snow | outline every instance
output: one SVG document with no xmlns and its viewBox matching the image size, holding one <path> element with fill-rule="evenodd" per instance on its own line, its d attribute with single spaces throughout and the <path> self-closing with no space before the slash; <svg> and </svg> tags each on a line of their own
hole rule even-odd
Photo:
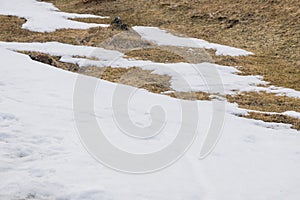
<svg viewBox="0 0 300 200">
<path fill-rule="evenodd" d="M 200 143 L 209 127 L 212 113 L 211 102 L 203 101 L 197 102 L 200 110 L 199 115 L 199 137 L 185 156 L 169 168 L 156 173 L 138 176 L 119 173 L 101 165 L 90 156 L 81 145 L 75 129 L 72 107 L 73 90 L 77 75 L 33 61 L 27 56 L 23 55 L 0 48 L 0 58 L 3 62 L 0 75 L 1 106 L 0 169 L 0 194 L 1 199 L 24 198 L 31 195 L 38 199 L 138 199 L 242 199 L 264 199 L 268 198 L 277 199 L 298 199 L 300 194 L 298 188 L 300 177 L 298 170 L 300 166 L 300 154 L 299 150 L 300 138 L 298 132 L 282 125 L 280 129 L 266 128 L 261 125 L 266 123 L 240 118 L 230 113 L 238 108 L 229 104 L 223 131 L 223 135 L 212 154 L 202 161 L 198 159 Z M 148 152 L 169 143 L 180 123 L 180 119 L 176 114 L 179 100 L 150 93 L 144 90 L 137 90 L 135 98 L 129 108 L 133 120 L 139 119 L 138 123 L 145 124 L 149 123 L 147 116 L 149 105 L 158 104 L 163 105 L 168 115 L 164 133 L 157 138 L 139 141 L 125 137 L 115 125 L 112 119 L 112 108 L 110 104 L 110 99 L 114 89 L 118 85 L 104 81 L 99 80 L 100 85 L 97 89 L 95 99 L 95 115 L 105 131 L 109 130 L 108 138 L 116 144 L 129 151 L 138 149 L 142 152 Z"/>
<path fill-rule="evenodd" d="M 27 21 L 23 24 L 22 28 L 37 32 L 52 32 L 58 29 L 87 29 L 93 27 L 107 27 L 110 25 L 104 24 L 86 23 L 69 20 L 69 19 L 80 18 L 108 18 L 106 17 L 98 16 L 86 14 L 76 14 L 72 13 L 60 12 L 53 4 L 44 2 L 40 2 L 35 0 L 11 0 L 7 1 L 1 0 L 0 3 L 0 14 L 5 15 L 11 15 L 26 19 Z"/>
<path fill-rule="evenodd" d="M 255 90 L 257 84 L 267 84 L 258 76 L 241 76 L 236 73 L 240 72 L 236 68 L 228 66 L 223 66 L 210 63 L 188 64 L 190 63 L 159 63 L 147 61 L 128 59 L 124 58 L 124 54 L 120 52 L 96 47 L 79 46 L 59 43 L 57 42 L 35 43 L 0 42 L 0 46 L 13 50 L 24 51 L 36 51 L 50 54 L 56 56 L 62 56 L 61 61 L 77 64 L 80 66 L 93 66 L 104 67 L 108 66 L 115 67 L 139 67 L 146 70 L 153 70 L 153 73 L 164 75 L 169 75 L 171 78 L 171 87 L 177 91 L 199 91 L 224 94 L 234 94 L 233 91 L 248 90 Z M 73 56 L 88 57 L 86 58 L 78 58 Z M 99 60 L 91 59 L 87 58 L 96 58 Z"/>
<path fill-rule="evenodd" d="M 285 115 L 296 118 L 300 119 L 300 113 L 295 111 L 287 111 L 283 113 Z"/>
<path fill-rule="evenodd" d="M 53 55 L 62 56 L 62 60 L 79 63 L 82 67 L 93 63 L 100 67 L 111 63 L 113 67 L 123 66 L 128 67 L 136 65 L 145 69 L 153 69 L 154 73 L 171 75 L 172 79 L 172 87 L 178 90 L 186 90 L 185 86 L 189 85 L 189 89 L 202 90 L 207 89 L 203 85 L 219 79 L 225 84 L 222 90 L 225 94 L 233 92 L 232 90 L 259 89 L 256 85 L 263 82 L 260 77 L 250 76 L 238 76 L 236 68 L 208 63 L 199 63 L 192 66 L 187 63 L 174 63 L 168 64 L 126 59 L 122 53 L 101 48 L 69 45 L 56 42 L 42 43 L 14 43 L 0 42 L 0 48 L 0 178 L 0 199 L 79 200 L 130 200 L 134 199 L 149 200 L 157 199 L 164 200 L 179 200 L 183 199 L 196 200 L 215 200 L 219 199 L 230 200 L 250 200 L 281 199 L 298 200 L 300 196 L 299 186 L 300 182 L 300 138 L 299 131 L 292 129 L 287 124 L 270 123 L 238 117 L 237 114 L 246 114 L 247 110 L 239 109 L 238 105 L 219 100 L 209 101 L 183 101 L 166 96 L 150 93 L 145 90 L 92 78 L 87 78 L 98 83 L 94 97 L 94 112 L 85 113 L 95 117 L 108 140 L 125 151 L 132 152 L 149 153 L 165 147 L 173 141 L 181 126 L 189 128 L 190 123 L 184 123 L 181 115 L 183 103 L 197 105 L 197 137 L 183 157 L 169 167 L 154 173 L 135 175 L 115 171 L 99 163 L 87 152 L 78 135 L 74 112 L 74 93 L 79 75 L 31 60 L 28 56 L 12 51 L 17 50 L 39 51 Z M 152 106 L 159 106 L 163 108 L 165 115 L 164 125 L 159 135 L 145 140 L 139 140 L 125 135 L 116 124 L 116 118 L 128 118 L 138 127 L 146 127 L 154 121 L 161 121 L 161 116 L 151 115 Z M 199 159 L 199 153 L 214 116 L 223 110 L 213 108 L 216 103 L 223 103 L 226 108 L 221 136 L 214 150 L 204 159 Z M 51 4 L 26 0 L 18 1 L 14 0 L 15 15 L 20 16 L 23 12 L 37 9 L 37 13 L 48 12 L 47 16 L 58 13 Z M 128 111 L 129 117 L 120 112 L 122 107 L 127 101 L 121 98 L 114 104 L 115 96 L 118 89 L 122 92 L 128 90 L 133 91 L 128 102 Z M 218 48 L 219 52 L 231 55 L 242 55 L 244 51 L 212 45 L 208 48 Z M 12 14 L 13 7 L 6 2 L 0 1 L 0 12 L 8 11 Z M 158 29 L 144 27 L 145 34 L 160 33 Z M 283 114 L 299 118 L 299 112 L 289 111 Z M 49 25 L 38 30 L 53 30 L 53 23 L 44 23 Z M 184 45 L 182 40 L 174 36 L 173 44 Z M 89 60 L 90 57 L 95 57 L 100 60 Z M 83 56 L 88 58 L 76 58 L 72 56 Z M 192 131 L 187 129 L 186 136 Z M 217 84 L 216 91 L 221 88 Z M 169 37 L 163 42 L 168 43 Z M 114 116 L 116 111 L 120 115 Z"/>
<path fill-rule="evenodd" d="M 300 92 L 296 90 L 288 88 L 278 87 L 270 85 L 271 86 L 265 87 L 260 87 L 244 88 L 239 91 L 242 92 L 252 92 L 250 91 L 258 92 L 262 92 L 273 93 L 279 96 L 286 96 L 294 98 L 300 98 Z"/>
<path fill-rule="evenodd" d="M 137 32 L 145 39 L 154 42 L 159 45 L 176 46 L 188 47 L 197 48 L 213 49 L 216 50 L 216 55 L 221 55 L 240 56 L 244 56 L 253 54 L 253 53 L 240 49 L 223 45 L 212 43 L 207 42 L 207 41 L 195 38 L 191 38 L 179 37 L 174 35 L 170 33 L 165 30 L 162 30 L 156 27 L 155 27 L 136 26 L 132 28 Z"/>
</svg>

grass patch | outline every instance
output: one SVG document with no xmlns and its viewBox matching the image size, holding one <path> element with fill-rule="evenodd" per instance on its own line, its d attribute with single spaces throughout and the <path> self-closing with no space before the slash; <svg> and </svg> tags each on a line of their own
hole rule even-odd
<svg viewBox="0 0 300 200">
<path fill-rule="evenodd" d="M 24 54 L 29 55 L 29 57 L 33 60 L 46 64 L 65 70 L 73 72 L 78 72 L 79 70 L 79 66 L 75 64 L 69 63 L 67 63 L 59 61 L 60 57 L 56 56 L 52 56 L 48 54 L 37 52 L 23 51 L 19 51 L 19 53 L 23 53 Z"/>
<path fill-rule="evenodd" d="M 231 66 L 237 66 L 240 71 L 241 71 L 240 75 L 259 75 L 263 76 L 263 79 L 273 85 L 282 87 L 291 88 L 300 91 L 300 66 L 297 66 L 297 64 L 291 65 L 288 60 L 281 59 L 277 57 L 263 56 L 256 55 L 236 57 L 226 56 L 216 56 L 213 51 L 208 51 L 216 64 Z"/>
<path fill-rule="evenodd" d="M 62 10 L 70 12 L 87 13 L 102 15 L 107 15 L 112 17 L 120 15 L 125 22 L 131 25 L 137 25 L 156 26 L 163 28 L 170 29 L 190 36 L 207 40 L 213 42 L 241 48 L 254 52 L 256 56 L 238 58 L 238 65 L 246 66 L 240 70 L 245 74 L 265 75 L 265 80 L 269 81 L 272 85 L 288 87 L 294 89 L 299 90 L 299 64 L 299 51 L 300 31 L 299 27 L 300 21 L 299 2 L 295 0 L 229 0 L 225 2 L 222 0 L 216 0 L 212 1 L 208 0 L 180 0 L 159 0 L 147 1 L 143 0 L 129 1 L 122 0 L 108 1 L 91 1 L 88 3 L 84 3 L 80 0 L 46 0 L 52 2 Z"/>
<path fill-rule="evenodd" d="M 150 60 L 154 62 L 165 63 L 171 63 L 182 62 L 186 62 L 186 60 L 180 56 L 172 52 L 157 48 L 146 48 L 148 49 L 143 49 L 133 50 L 126 53 L 125 55 L 130 58 L 134 58 L 140 60 Z"/>
<path fill-rule="evenodd" d="M 291 128 L 295 129 L 299 131 L 300 129 L 300 119 L 295 118 L 288 116 L 277 114 L 266 114 L 262 113 L 250 112 L 249 115 L 243 116 L 244 117 L 252 119 L 261 120 L 265 122 L 274 122 L 278 123 L 291 124 L 292 126 Z"/>
<path fill-rule="evenodd" d="M 0 15 L 1 26 L 0 30 L 0 41 L 13 42 L 42 42 L 57 41 L 62 43 L 66 43 L 76 45 L 83 45 L 96 46 L 108 38 L 109 38 L 120 31 L 116 31 L 118 30 L 113 31 L 108 28 L 91 28 L 87 30 L 67 29 L 63 29 L 52 32 L 41 33 L 39 32 L 32 32 L 26 29 L 22 29 L 22 26 L 27 20 L 12 16 L 6 16 Z"/>
<path fill-rule="evenodd" d="M 140 68 L 136 67 L 126 68 L 118 68 L 106 67 L 102 68 L 96 67 L 90 66 L 92 67 L 82 67 L 79 72 L 80 73 L 91 76 L 103 79 L 109 81 L 133 86 L 138 88 L 142 88 L 154 93 L 160 93 L 171 90 L 170 85 L 170 77 L 165 75 L 152 74 L 152 71 L 148 70 L 144 70 Z"/>
<path fill-rule="evenodd" d="M 277 113 L 293 110 L 297 112 L 300 112 L 300 99 L 284 96 L 276 96 L 276 94 L 263 92 L 255 93 L 257 92 L 244 92 L 242 93 L 234 96 L 228 95 L 226 97 L 230 103 L 236 103 L 242 108 L 267 112 L 279 112 Z"/>
<path fill-rule="evenodd" d="M 209 93 L 203 92 L 173 92 L 171 93 L 165 94 L 174 98 L 176 98 L 186 100 L 211 100 L 210 95 Z"/>
<path fill-rule="evenodd" d="M 46 0 L 53 3 L 60 9 L 67 12 L 87 13 L 99 15 L 115 16 L 120 15 L 125 23 L 132 25 L 138 25 L 155 26 L 175 31 L 189 36 L 203 39 L 213 42 L 245 49 L 254 52 L 255 56 L 239 57 L 215 56 L 212 52 L 213 60 L 219 64 L 237 66 L 244 66 L 239 68 L 242 75 L 263 75 L 265 80 L 276 86 L 280 86 L 300 90 L 300 50 L 299 46 L 300 36 L 300 16 L 298 0 L 229 0 L 225 2 L 221 0 L 189 0 L 155 0 L 151 1 L 141 0 L 132 1 L 118 0 Z M 60 30 L 50 33 L 37 33 L 22 29 L 21 27 L 25 20 L 9 16 L 0 16 L 1 24 L 0 41 L 33 42 L 55 41 L 72 44 L 96 46 L 114 35 L 119 31 L 105 28 L 93 28 L 86 30 L 78 30 L 70 29 Z M 100 74 L 102 78 L 110 81 L 123 83 L 158 93 L 170 90 L 170 77 L 151 74 L 151 71 L 146 71 L 139 68 L 126 69 L 122 68 L 118 69 L 106 67 Z M 277 96 L 273 94 L 261 93 L 244 93 L 234 97 L 227 96 L 229 101 L 236 102 L 243 108 L 273 112 L 281 112 L 289 110 L 299 111 L 299 103 L 298 99 Z M 294 118 L 281 115 L 271 115 L 255 113 L 248 116 L 252 118 L 267 121 L 287 123 L 291 124 L 299 130 L 299 120 Z M 116 43 L 108 41 L 112 49 L 133 47 L 131 49 L 141 46 L 152 46 L 144 43 L 135 46 L 137 40 L 128 41 L 127 35 L 124 40 L 119 38 Z M 145 50 L 128 53 L 145 59 L 159 59 L 157 50 L 146 55 Z M 192 98 L 184 94 L 173 94 L 177 97 L 181 95 L 187 99 Z M 205 94 L 199 93 L 197 98 L 207 98 Z M 90 23 L 97 19 L 76 19 L 80 20 L 91 20 Z M 91 71 L 100 70 L 90 68 Z M 87 72 L 92 74 L 97 72 Z"/>
<path fill-rule="evenodd" d="M 111 23 L 111 19 L 109 18 L 76 18 L 72 19 L 69 20 L 71 20 L 80 22 L 89 23 L 105 24 L 109 24 Z"/>
</svg>

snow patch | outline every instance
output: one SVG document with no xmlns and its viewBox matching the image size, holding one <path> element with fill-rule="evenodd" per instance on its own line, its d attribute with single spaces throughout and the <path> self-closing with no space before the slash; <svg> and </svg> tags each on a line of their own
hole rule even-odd
<svg viewBox="0 0 300 200">
<path fill-rule="evenodd" d="M 300 119 L 300 113 L 295 111 L 287 111 L 283 113 L 285 115 L 296 118 Z"/>
<path fill-rule="evenodd" d="M 170 33 L 165 30 L 162 30 L 156 27 L 136 26 L 132 28 L 141 35 L 143 39 L 145 39 L 154 42 L 159 45 L 174 46 L 190 47 L 195 48 L 199 48 L 212 49 L 216 50 L 216 55 L 244 56 L 251 55 L 253 54 L 253 53 L 237 48 L 227 46 L 208 42 L 204 40 L 195 38 L 191 38 L 179 37 L 174 35 Z"/>
<path fill-rule="evenodd" d="M 22 28 L 37 32 L 52 32 L 58 29 L 86 29 L 94 27 L 108 27 L 108 24 L 100 24 L 79 22 L 70 20 L 68 19 L 81 18 L 109 18 L 105 17 L 87 14 L 80 14 L 61 12 L 51 3 L 41 2 L 34 0 L 13 0 L 5 1 L 1 0 L 0 3 L 0 14 L 5 15 L 11 15 L 26 19 L 27 20 L 22 26 Z"/>
<path fill-rule="evenodd" d="M 146 70 L 153 70 L 153 73 L 171 76 L 171 86 L 174 90 L 186 92 L 193 91 L 199 91 L 223 94 L 234 94 L 234 91 L 247 90 L 255 90 L 258 84 L 266 84 L 266 82 L 262 81 L 260 76 L 241 76 L 236 73 L 240 72 L 234 67 L 218 65 L 210 63 L 201 63 L 197 64 L 183 63 L 158 63 L 150 61 L 128 59 L 124 58 L 124 54 L 120 52 L 96 47 L 80 46 L 59 43 L 57 42 L 35 43 L 0 42 L 0 46 L 11 50 L 28 51 L 36 51 L 50 54 L 56 56 L 62 56 L 60 61 L 77 64 L 80 66 L 91 66 L 106 67 L 106 66 L 127 68 L 132 67 L 139 67 Z M 97 60 L 93 60 L 86 58 L 78 58 L 73 56 L 92 57 L 99 59 Z"/>
</svg>

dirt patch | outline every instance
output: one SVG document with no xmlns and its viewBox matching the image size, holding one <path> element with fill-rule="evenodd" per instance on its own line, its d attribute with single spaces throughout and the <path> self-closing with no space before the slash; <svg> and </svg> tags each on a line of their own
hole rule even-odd
<svg viewBox="0 0 300 200">
<path fill-rule="evenodd" d="M 65 70 L 73 72 L 78 72 L 79 70 L 79 66 L 75 64 L 62 62 L 59 61 L 60 57 L 54 56 L 52 56 L 48 54 L 38 52 L 22 51 L 18 51 L 21 53 L 29 55 L 29 57 L 33 60 L 46 64 Z"/>
<path fill-rule="evenodd" d="M 257 92 L 246 92 L 233 96 L 227 95 L 226 97 L 230 103 L 236 103 L 240 106 L 239 107 L 248 109 L 269 112 L 279 112 L 277 113 L 293 110 L 297 112 L 300 112 L 300 99 L 296 98 L 293 98 L 285 96 L 278 96 L 275 94 L 263 92 L 255 93 Z"/>
<path fill-rule="evenodd" d="M 274 122 L 279 123 L 290 124 L 293 126 L 290 128 L 293 128 L 297 130 L 300 130 L 300 119 L 295 118 L 288 116 L 277 114 L 266 114 L 262 113 L 250 112 L 249 115 L 243 116 L 241 117 L 244 117 L 252 119 L 261 120 L 265 122 Z"/>
</svg>

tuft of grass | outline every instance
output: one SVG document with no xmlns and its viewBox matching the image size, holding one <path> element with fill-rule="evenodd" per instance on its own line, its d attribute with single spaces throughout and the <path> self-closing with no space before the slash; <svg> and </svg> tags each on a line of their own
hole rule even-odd
<svg viewBox="0 0 300 200">
<path fill-rule="evenodd" d="M 105 24 L 109 24 L 111 23 L 111 19 L 109 18 L 76 18 L 72 19 L 69 20 L 71 20 L 81 22 L 90 23 Z"/>
<path fill-rule="evenodd" d="M 69 63 L 67 63 L 59 61 L 60 57 L 56 56 L 52 56 L 48 54 L 37 52 L 23 51 L 19 51 L 19 53 L 23 53 L 24 54 L 29 55 L 29 57 L 33 60 L 49 65 L 68 71 L 74 72 L 78 72 L 79 68 L 79 66 L 75 64 Z"/>
<path fill-rule="evenodd" d="M 210 54 L 215 63 L 220 65 L 233 66 L 237 67 L 241 71 L 238 75 L 259 75 L 263 76 L 263 79 L 273 85 L 282 87 L 291 88 L 296 90 L 300 90 L 300 66 L 295 63 L 293 65 L 287 60 L 276 57 L 264 56 L 260 55 L 242 56 L 238 57 L 222 56 L 216 56 L 214 51 L 209 51 Z"/>
<path fill-rule="evenodd" d="M 1 26 L 0 29 L 0 41 L 13 42 L 42 42 L 57 41 L 62 43 L 66 43 L 76 45 L 83 45 L 96 46 L 107 39 L 111 37 L 120 31 L 116 31 L 118 30 L 113 31 L 108 28 L 91 28 L 87 30 L 67 29 L 61 29 L 54 32 L 47 33 L 32 32 L 28 30 L 22 29 L 22 25 L 26 22 L 26 20 L 13 16 L 6 16 L 0 15 Z"/>
<path fill-rule="evenodd" d="M 186 61 L 186 60 L 180 56 L 172 52 L 168 51 L 158 48 L 146 48 L 148 49 L 143 49 L 133 50 L 126 53 L 125 55 L 130 58 L 133 58 L 141 60 L 150 60 L 155 62 L 166 63 L 187 62 Z"/>
<path fill-rule="evenodd" d="M 255 93 L 257 92 L 244 92 L 233 96 L 229 95 L 226 96 L 227 100 L 232 103 L 236 103 L 242 108 L 267 112 L 279 112 L 277 113 L 293 110 L 297 112 L 300 112 L 300 99 L 284 96 L 277 96 L 276 94 L 263 92 Z"/>
<path fill-rule="evenodd" d="M 284 96 L 278 96 L 275 94 L 263 92 L 255 93 L 257 92 L 244 92 L 234 96 L 228 95 L 226 97 L 228 101 L 232 103 L 236 103 L 242 108 L 266 112 L 275 112 L 280 113 L 293 110 L 300 113 L 300 99 Z M 271 122 L 291 124 L 294 129 L 300 130 L 300 119 L 280 114 L 270 114 L 255 112 L 249 112 L 249 115 L 243 116 L 242 117 L 265 121 L 266 122 Z"/>
<path fill-rule="evenodd" d="M 89 67 L 82 67 L 79 71 L 79 73 L 103 79 L 109 81 L 133 86 L 138 88 L 142 88 L 154 93 L 160 93 L 171 90 L 170 85 L 170 81 L 171 77 L 164 75 L 151 74 L 153 72 L 149 70 L 144 70 L 138 67 L 124 68 L 118 68 L 106 67 L 102 68 L 91 66 Z"/>
<path fill-rule="evenodd" d="M 186 100 L 211 100 L 210 95 L 209 93 L 203 92 L 173 92 L 171 93 L 167 93 L 166 95 L 176 98 Z"/>
<path fill-rule="evenodd" d="M 295 129 L 299 131 L 300 129 L 300 119 L 295 118 L 288 116 L 277 114 L 268 114 L 262 113 L 250 112 L 249 115 L 243 116 L 244 117 L 252 119 L 261 120 L 265 122 L 274 122 L 278 123 L 291 124 L 292 126 L 291 128 Z"/>
</svg>

